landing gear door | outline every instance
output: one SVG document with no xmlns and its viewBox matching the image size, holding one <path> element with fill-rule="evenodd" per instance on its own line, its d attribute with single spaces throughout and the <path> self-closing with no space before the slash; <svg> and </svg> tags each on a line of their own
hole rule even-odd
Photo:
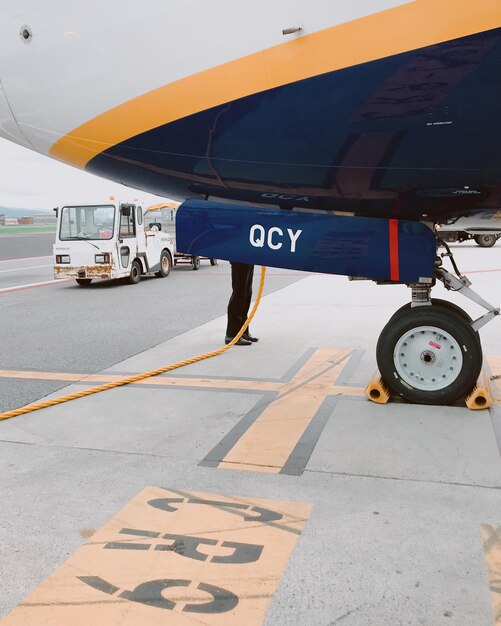
<svg viewBox="0 0 501 626">
<path fill-rule="evenodd" d="M 120 205 L 119 221 L 118 244 L 118 253 L 121 267 L 124 271 L 129 268 L 132 260 L 135 258 L 136 248 L 137 248 L 136 235 L 135 206 L 127 204 Z"/>
</svg>

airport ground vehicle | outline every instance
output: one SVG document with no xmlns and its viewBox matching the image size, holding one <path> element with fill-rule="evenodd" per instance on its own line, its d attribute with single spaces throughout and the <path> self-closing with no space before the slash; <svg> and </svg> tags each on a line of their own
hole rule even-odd
<svg viewBox="0 0 501 626">
<path fill-rule="evenodd" d="M 465 217 L 461 217 L 448 224 L 441 225 L 437 228 L 439 239 L 447 243 L 462 242 L 473 239 L 480 247 L 492 247 L 501 236 L 501 211 L 491 211 L 482 212 L 473 216 Z"/>
<path fill-rule="evenodd" d="M 58 217 L 55 243 L 53 247 L 54 263 L 54 278 L 59 279 L 74 278 L 79 285 L 87 286 L 95 279 L 109 279 L 126 278 L 132 284 L 138 283 L 142 275 L 167 276 L 172 268 L 174 251 L 173 236 L 156 228 L 145 227 L 142 207 L 135 204 L 110 202 L 102 205 L 66 206 L 56 210 Z"/>
</svg>

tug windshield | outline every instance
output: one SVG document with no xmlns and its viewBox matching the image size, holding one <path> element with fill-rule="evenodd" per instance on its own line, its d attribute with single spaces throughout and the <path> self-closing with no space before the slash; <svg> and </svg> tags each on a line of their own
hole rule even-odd
<svg viewBox="0 0 501 626">
<path fill-rule="evenodd" d="M 93 206 L 69 206 L 63 207 L 61 217 L 59 239 L 64 241 L 84 239 L 93 240 L 107 240 L 112 239 L 114 233 L 115 215 L 115 206 L 111 205 L 97 205 Z"/>
</svg>

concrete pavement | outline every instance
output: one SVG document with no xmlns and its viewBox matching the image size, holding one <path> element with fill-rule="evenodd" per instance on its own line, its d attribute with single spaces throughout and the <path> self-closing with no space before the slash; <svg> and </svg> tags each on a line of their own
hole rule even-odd
<svg viewBox="0 0 501 626">
<path fill-rule="evenodd" d="M 148 383 L 121 388 L 0 423 L 0 446 L 2 474 L 0 565 L 0 615 L 8 615 L 5 625 L 81 623 L 73 620 L 79 610 L 92 617 L 92 624 L 265 624 L 269 626 L 395 626 L 405 624 L 491 626 L 499 592 L 496 571 L 501 547 L 501 466 L 496 433 L 501 407 L 474 413 L 462 407 L 430 407 L 393 403 L 378 407 L 360 395 L 375 367 L 374 348 L 378 333 L 394 311 L 409 298 L 405 287 L 378 287 L 370 283 L 349 284 L 345 277 L 311 276 L 265 297 L 252 327 L 260 342 L 178 370 Z M 223 340 L 225 320 L 222 316 L 101 371 L 102 378 L 148 370 L 215 349 Z M 480 272 L 473 285 L 488 299 L 495 300 L 501 276 L 501 250 L 461 249 L 462 268 Z M 499 321 L 494 321 L 481 331 L 486 355 L 501 355 Z M 88 382 L 73 383 L 67 391 L 84 388 Z"/>
</svg>

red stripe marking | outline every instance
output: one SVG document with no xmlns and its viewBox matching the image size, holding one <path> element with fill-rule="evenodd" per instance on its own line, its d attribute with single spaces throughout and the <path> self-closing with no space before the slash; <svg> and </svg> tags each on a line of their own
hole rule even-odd
<svg viewBox="0 0 501 626">
<path fill-rule="evenodd" d="M 394 219 L 389 219 L 389 245 L 390 267 L 390 279 L 393 281 L 399 281 L 400 278 L 399 265 L 398 226 L 398 220 Z"/>
<path fill-rule="evenodd" d="M 462 274 L 469 274 L 484 273 L 501 272 L 501 268 L 497 268 L 495 269 L 473 270 L 467 271 L 462 272 Z"/>
</svg>

